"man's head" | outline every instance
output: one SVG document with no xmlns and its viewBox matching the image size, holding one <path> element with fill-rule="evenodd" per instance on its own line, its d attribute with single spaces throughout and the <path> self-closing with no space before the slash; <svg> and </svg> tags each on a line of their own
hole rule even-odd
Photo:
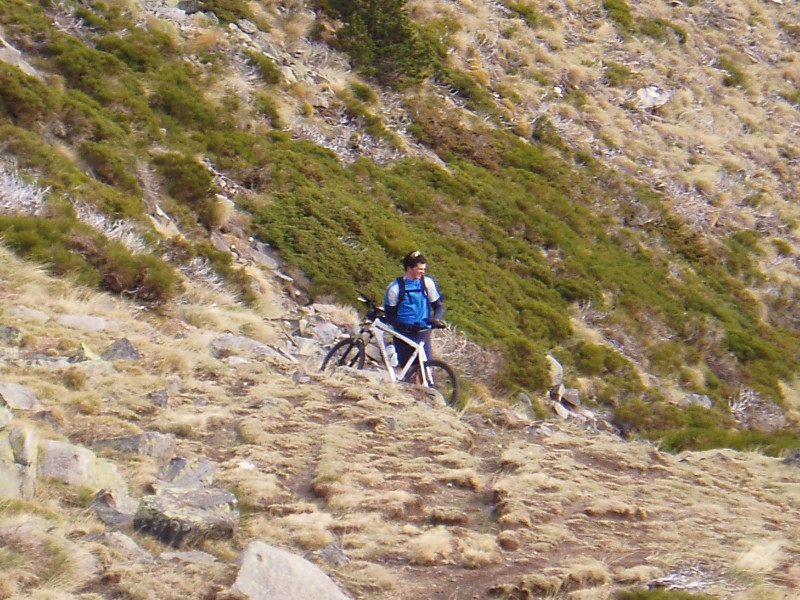
<svg viewBox="0 0 800 600">
<path fill-rule="evenodd" d="M 427 261 L 420 251 L 413 251 L 406 255 L 403 260 L 403 264 L 407 277 L 417 279 L 424 275 Z"/>
</svg>

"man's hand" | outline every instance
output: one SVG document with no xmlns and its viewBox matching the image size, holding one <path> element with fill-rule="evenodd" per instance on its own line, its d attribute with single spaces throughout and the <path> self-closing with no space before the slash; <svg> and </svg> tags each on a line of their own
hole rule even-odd
<svg viewBox="0 0 800 600">
<path fill-rule="evenodd" d="M 415 334 L 419 332 L 423 327 L 418 323 L 413 324 L 403 324 L 397 327 L 397 330 L 402 333 L 409 334 Z"/>
<path fill-rule="evenodd" d="M 445 328 L 446 326 L 444 322 L 439 319 L 434 318 L 430 318 L 426 320 L 430 326 L 435 329 Z"/>
</svg>

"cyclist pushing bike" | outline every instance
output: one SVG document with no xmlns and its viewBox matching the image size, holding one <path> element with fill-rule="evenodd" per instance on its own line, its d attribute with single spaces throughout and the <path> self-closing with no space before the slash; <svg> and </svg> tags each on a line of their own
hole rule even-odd
<svg viewBox="0 0 800 600">
<path fill-rule="evenodd" d="M 387 287 L 384 298 L 385 320 L 400 333 L 418 343 L 423 343 L 428 357 L 433 358 L 431 344 L 431 329 L 443 327 L 442 319 L 444 312 L 441 295 L 433 278 L 425 275 L 427 265 L 427 261 L 420 251 L 412 251 L 403 258 L 404 275 L 393 280 Z M 395 338 L 394 344 L 399 364 L 404 364 L 411 356 L 415 349 L 399 338 Z"/>
</svg>

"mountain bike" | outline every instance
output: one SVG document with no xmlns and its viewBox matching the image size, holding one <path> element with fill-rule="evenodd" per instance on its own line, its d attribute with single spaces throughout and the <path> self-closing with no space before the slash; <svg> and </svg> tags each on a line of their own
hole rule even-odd
<svg viewBox="0 0 800 600">
<path fill-rule="evenodd" d="M 383 321 L 385 314 L 383 308 L 377 305 L 365 294 L 359 291 L 358 300 L 367 305 L 366 318 L 361 322 L 359 332 L 336 343 L 325 356 L 320 369 L 328 373 L 342 367 L 364 369 L 368 360 L 373 364 L 386 370 L 392 382 L 402 381 L 419 384 L 436 390 L 448 405 L 454 405 L 457 399 L 459 390 L 459 381 L 452 367 L 443 361 L 427 357 L 424 344 L 416 342 L 400 333 Z M 405 364 L 395 366 L 396 360 L 392 360 L 392 345 L 391 338 L 398 338 L 415 349 Z M 368 350 L 377 346 L 377 355 Z"/>
</svg>

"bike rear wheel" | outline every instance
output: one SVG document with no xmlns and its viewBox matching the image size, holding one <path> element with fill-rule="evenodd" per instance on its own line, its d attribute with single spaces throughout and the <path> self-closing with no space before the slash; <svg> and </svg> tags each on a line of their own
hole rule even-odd
<svg viewBox="0 0 800 600">
<path fill-rule="evenodd" d="M 334 345 L 325 357 L 320 368 L 321 371 L 330 373 L 341 367 L 346 367 L 358 369 L 363 369 L 365 362 L 366 355 L 364 342 L 359 338 L 355 338 L 351 337 L 340 341 Z"/>
<path fill-rule="evenodd" d="M 459 387 L 459 381 L 453 369 L 447 364 L 439 360 L 432 359 L 424 363 L 426 375 L 430 386 L 438 391 L 442 396 L 446 404 L 453 406 L 458 399 Z"/>
</svg>

